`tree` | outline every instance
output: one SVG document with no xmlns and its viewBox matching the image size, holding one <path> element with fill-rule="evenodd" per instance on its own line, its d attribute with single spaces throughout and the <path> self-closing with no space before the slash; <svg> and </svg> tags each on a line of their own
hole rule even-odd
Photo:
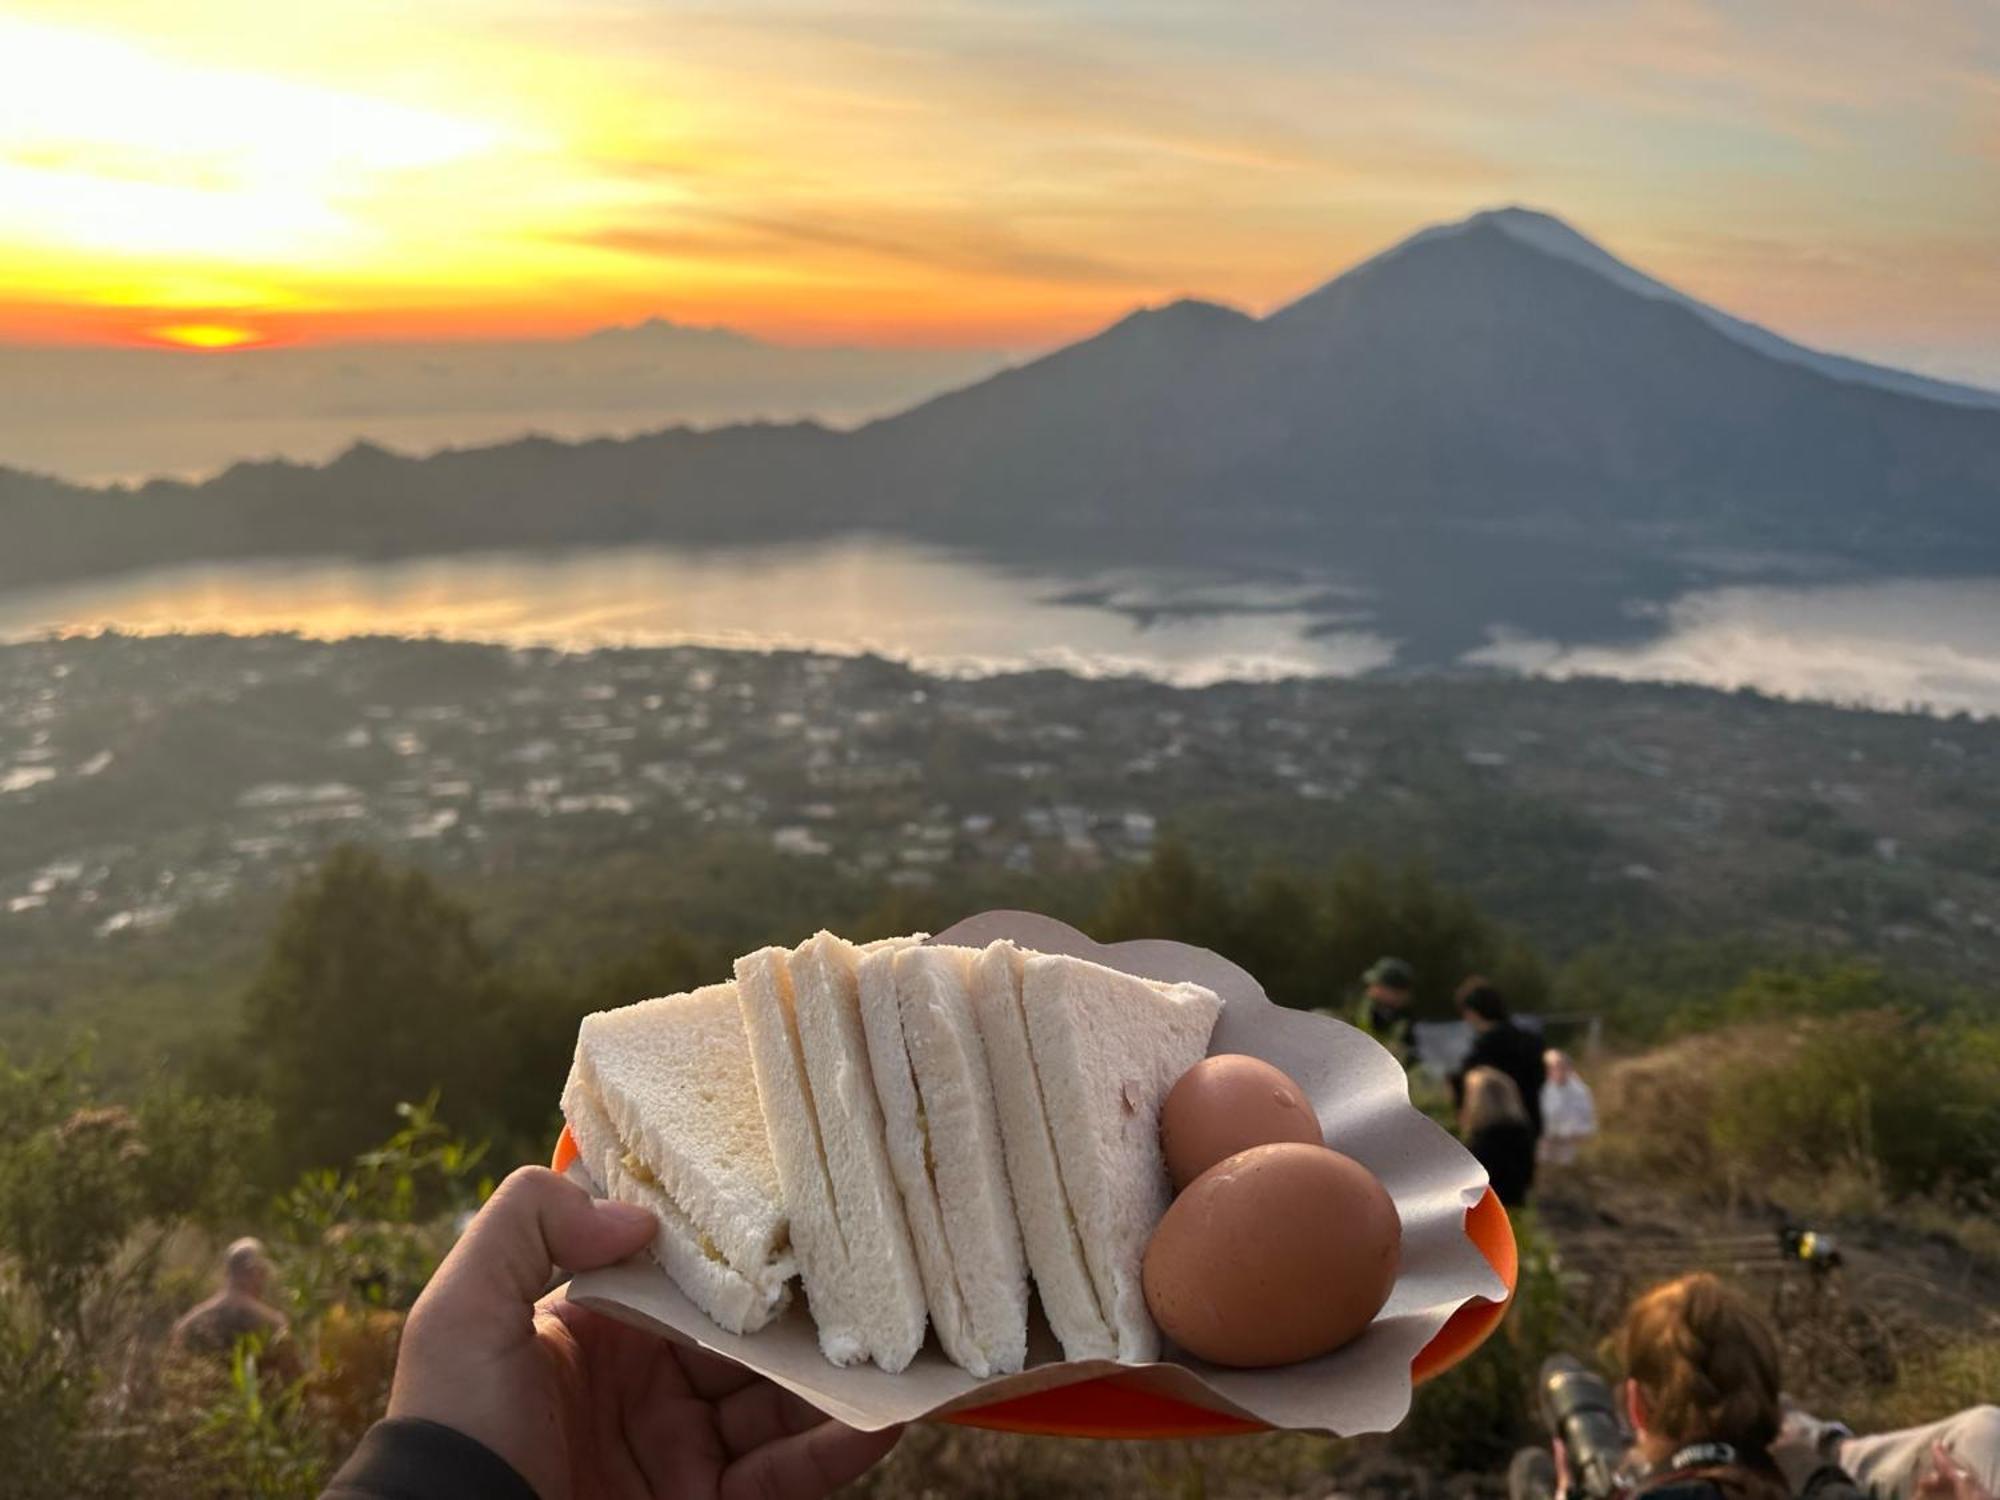
<svg viewBox="0 0 2000 1500">
<path fill-rule="evenodd" d="M 1446 1017 L 1452 1014 L 1452 996 L 1458 984 L 1470 974 L 1485 974 L 1516 1008 L 1532 1010 L 1544 1001 L 1549 986 L 1541 963 L 1525 944 L 1487 917 L 1465 894 L 1439 884 L 1424 863 L 1414 860 L 1391 872 L 1368 856 L 1354 855 L 1342 861 L 1329 877 L 1323 910 L 1325 967 L 1336 979 L 1351 985 L 1374 959 L 1390 954 L 1408 961 L 1417 973 L 1416 1010 L 1420 1016 Z"/>
<path fill-rule="evenodd" d="M 1203 946 L 1227 955 L 1235 943 L 1235 904 L 1224 886 L 1197 863 L 1184 845 L 1170 839 L 1159 844 L 1148 863 L 1123 875 L 1107 896 L 1092 929 L 1100 941 L 1113 942 L 1145 938 L 1164 938 Z"/>
<path fill-rule="evenodd" d="M 246 998 L 246 1068 L 271 1107 L 281 1165 L 294 1167 L 344 1162 L 371 1143 L 398 1103 L 440 1090 L 457 1117 L 484 1125 L 494 1116 L 494 1102 L 486 1095 L 516 1007 L 474 932 L 469 914 L 419 871 L 394 871 L 372 852 L 343 846 L 290 896 L 266 958 Z"/>
<path fill-rule="evenodd" d="M 1453 991 L 1465 976 L 1480 972 L 1494 981 L 1514 1005 L 1527 1010 L 1543 1004 L 1549 987 L 1541 962 L 1523 941 L 1486 917 L 1466 895 L 1439 884 L 1421 862 L 1389 870 L 1364 855 L 1349 856 L 1323 879 L 1273 869 L 1258 876 L 1240 897 L 1196 862 L 1183 844 L 1166 842 L 1147 865 L 1128 873 L 1111 889 L 1094 928 L 1106 941 L 1163 936 L 1210 948 L 1246 968 L 1278 1003 L 1301 1007 L 1340 1007 L 1370 962 L 1388 953 L 1404 958 L 1418 970 L 1418 1013 L 1448 1017 Z"/>
</svg>

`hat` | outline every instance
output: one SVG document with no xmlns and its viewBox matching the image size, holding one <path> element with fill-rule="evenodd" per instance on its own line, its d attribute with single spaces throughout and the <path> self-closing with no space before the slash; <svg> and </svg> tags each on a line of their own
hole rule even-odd
<svg viewBox="0 0 2000 1500">
<path fill-rule="evenodd" d="M 1410 990 L 1414 988 L 1415 976 L 1414 970 L 1407 962 L 1395 957 L 1385 956 L 1378 959 L 1362 976 L 1364 984 L 1380 985 L 1395 989 Z"/>
</svg>

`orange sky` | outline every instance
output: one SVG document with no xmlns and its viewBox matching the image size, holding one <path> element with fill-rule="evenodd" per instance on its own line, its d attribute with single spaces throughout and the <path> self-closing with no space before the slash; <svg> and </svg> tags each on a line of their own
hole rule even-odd
<svg viewBox="0 0 2000 1500">
<path fill-rule="evenodd" d="M 263 0 L 0 0 L 0 341 L 189 343 L 562 333 L 658 314 L 791 340 L 1035 347 L 1089 329 L 1133 304 L 1188 292 L 1267 308 L 1418 226 L 1505 201 L 1553 210 L 1656 275 L 1804 340 L 2000 379 L 2000 8 L 1912 0 L 1552 1 L 1531 6 L 1126 0 L 439 0 L 274 6 Z"/>
</svg>

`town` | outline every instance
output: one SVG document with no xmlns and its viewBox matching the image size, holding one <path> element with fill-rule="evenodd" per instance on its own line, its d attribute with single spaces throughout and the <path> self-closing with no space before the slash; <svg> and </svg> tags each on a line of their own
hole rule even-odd
<svg viewBox="0 0 2000 1500">
<path fill-rule="evenodd" d="M 2000 955 L 2000 727 L 1975 720 L 1868 714 L 1676 687 L 1483 679 L 1238 684 L 1195 690 L 1046 673 L 959 680 L 926 676 L 878 658 L 672 649 L 559 653 L 424 641 L 105 636 L 37 641 L 0 649 L 0 949 L 14 973 L 143 940 L 194 915 L 265 903 L 338 842 L 368 843 L 474 886 L 581 867 L 632 850 L 658 856 L 719 839 L 849 881 L 918 892 L 970 870 L 1070 881 L 1145 859 L 1169 832 L 1248 878 L 1260 864 L 1322 865 L 1351 849 L 1418 859 L 1558 955 L 1615 933 L 1729 933 L 1755 911 L 1761 939 L 1880 952 L 1925 969 L 1963 973 Z"/>
</svg>

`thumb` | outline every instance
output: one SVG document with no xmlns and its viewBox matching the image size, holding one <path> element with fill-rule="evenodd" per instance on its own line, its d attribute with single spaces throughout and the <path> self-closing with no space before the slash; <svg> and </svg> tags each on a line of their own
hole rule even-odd
<svg viewBox="0 0 2000 1500">
<path fill-rule="evenodd" d="M 557 1265 L 571 1272 L 594 1269 L 626 1259 L 649 1243 L 658 1227 L 653 1215 L 641 1207 L 607 1200 L 595 1200 L 579 1186 L 545 1168 L 529 1167 L 512 1172 L 486 1203 L 441 1266 L 422 1299 L 432 1316 L 522 1319 L 547 1288 Z"/>
</svg>

